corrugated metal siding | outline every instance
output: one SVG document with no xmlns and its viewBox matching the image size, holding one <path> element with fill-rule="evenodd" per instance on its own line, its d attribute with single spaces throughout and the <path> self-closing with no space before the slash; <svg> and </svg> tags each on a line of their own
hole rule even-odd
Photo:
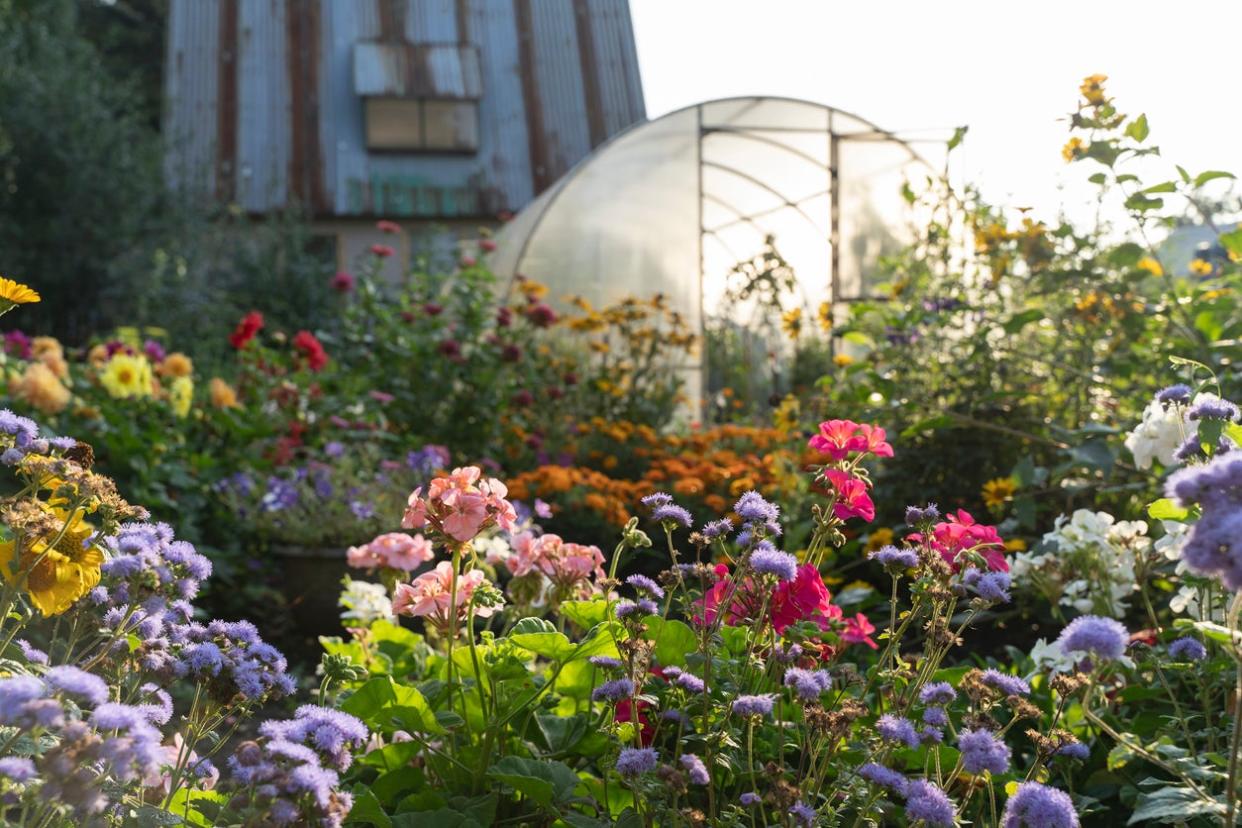
<svg viewBox="0 0 1242 828">
<path fill-rule="evenodd" d="M 171 0 L 166 80 L 169 181 L 175 186 L 205 190 L 257 213 L 303 201 L 324 216 L 403 215 L 448 218 L 518 210 L 607 137 L 645 117 L 627 0 Z M 374 154 L 366 152 L 362 100 L 355 88 L 355 49 L 363 41 L 460 44 L 477 56 L 477 67 L 453 48 L 427 50 L 434 88 L 448 95 L 480 94 L 479 152 L 471 155 Z M 230 62 L 222 52 L 224 35 L 236 28 L 236 59 Z"/>
<path fill-rule="evenodd" d="M 477 99 L 481 96 L 481 81 L 477 48 L 472 45 L 460 45 L 455 43 L 421 44 L 370 41 L 355 43 L 353 51 L 354 92 L 362 96 L 393 96 L 397 97 Z"/>
</svg>

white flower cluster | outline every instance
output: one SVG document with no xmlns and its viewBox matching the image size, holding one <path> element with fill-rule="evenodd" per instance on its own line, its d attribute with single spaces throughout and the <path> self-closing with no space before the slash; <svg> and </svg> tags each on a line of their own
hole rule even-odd
<svg viewBox="0 0 1242 828">
<path fill-rule="evenodd" d="M 355 580 L 347 578 L 337 603 L 346 610 L 341 613 L 341 618 L 362 625 L 368 625 L 374 621 L 393 618 L 393 608 L 384 584 Z"/>
<path fill-rule="evenodd" d="M 1185 408 L 1177 405 L 1166 405 L 1153 399 L 1144 411 L 1142 421 L 1127 437 L 1124 444 L 1133 456 L 1139 469 L 1148 470 L 1153 464 L 1153 459 L 1157 459 L 1165 466 L 1174 465 L 1175 453 L 1195 426 L 1185 421 Z"/>
<path fill-rule="evenodd" d="M 1079 509 L 1068 518 L 1063 515 L 1057 518 L 1054 530 L 1046 534 L 1035 550 L 1018 554 L 1011 562 L 1011 575 L 1016 583 L 1023 583 L 1043 594 L 1051 603 L 1073 608 L 1077 612 L 1119 617 L 1124 613 L 1129 597 L 1137 588 L 1135 571 L 1137 556 L 1146 554 L 1152 545 L 1144 521 L 1117 521 L 1109 513 Z"/>
</svg>

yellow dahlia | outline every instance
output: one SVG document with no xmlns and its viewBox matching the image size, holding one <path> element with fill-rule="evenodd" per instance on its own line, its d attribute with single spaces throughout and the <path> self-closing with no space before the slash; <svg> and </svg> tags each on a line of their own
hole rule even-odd
<svg viewBox="0 0 1242 828">
<path fill-rule="evenodd" d="M 216 377 L 209 382 L 209 393 L 212 405 L 217 408 L 223 409 L 239 407 L 237 392 L 223 379 Z"/>
<path fill-rule="evenodd" d="M 158 371 L 162 376 L 175 378 L 192 376 L 193 371 L 193 362 L 185 353 L 175 352 L 167 355 L 160 365 Z"/>
<path fill-rule="evenodd" d="M 61 382 L 54 371 L 42 362 L 31 362 L 12 388 L 13 393 L 44 414 L 55 414 L 64 410 L 71 399 L 71 393 Z"/>
<path fill-rule="evenodd" d="M 153 393 L 154 389 L 151 365 L 145 357 L 117 353 L 106 363 L 100 376 L 101 383 L 113 398 L 127 398 L 149 396 Z"/>
</svg>

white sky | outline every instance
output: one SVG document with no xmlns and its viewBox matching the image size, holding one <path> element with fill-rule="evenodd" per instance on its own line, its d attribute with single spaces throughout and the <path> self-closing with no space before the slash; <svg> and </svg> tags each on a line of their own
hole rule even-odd
<svg viewBox="0 0 1242 828">
<path fill-rule="evenodd" d="M 1239 62 L 1238 33 L 1242 31 L 1242 0 L 1183 0 L 1177 3 L 1146 0 L 1035 0 L 1031 2 L 922 0 L 630 0 L 649 118 L 702 100 L 746 94 L 767 94 L 803 98 L 839 107 L 897 132 L 970 125 L 970 132 L 957 157 L 956 173 L 982 185 L 987 198 L 1011 206 L 1032 206 L 1042 217 L 1054 217 L 1059 204 L 1068 203 L 1076 216 L 1091 191 L 1084 163 L 1067 166 L 1060 157 L 1081 77 L 1097 72 L 1108 74 L 1107 88 L 1123 113 L 1146 112 L 1152 129 L 1149 141 L 1160 146 L 1170 178 L 1176 162 L 1191 170 L 1225 169 L 1242 175 L 1242 66 Z"/>
</svg>

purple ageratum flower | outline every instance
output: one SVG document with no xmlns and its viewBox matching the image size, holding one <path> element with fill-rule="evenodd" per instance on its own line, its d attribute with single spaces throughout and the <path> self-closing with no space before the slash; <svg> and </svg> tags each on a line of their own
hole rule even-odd
<svg viewBox="0 0 1242 828">
<path fill-rule="evenodd" d="M 739 800 L 740 804 L 748 807 L 759 803 L 761 800 L 760 796 L 756 793 L 752 792 L 745 792 L 740 795 Z"/>
<path fill-rule="evenodd" d="M 8 756 L 0 759 L 0 775 L 16 783 L 25 783 L 37 775 L 33 761 L 29 758 Z"/>
<path fill-rule="evenodd" d="M 927 745 L 942 744 L 944 736 L 943 730 L 939 727 L 929 725 L 922 728 L 919 732 L 921 744 Z"/>
<path fill-rule="evenodd" d="M 734 510 L 742 520 L 748 523 L 760 523 L 764 524 L 777 521 L 779 517 L 779 507 L 767 501 L 758 492 L 751 490 L 741 496 L 734 506 Z"/>
<path fill-rule="evenodd" d="M 1168 647 L 1168 655 L 1176 661 L 1201 661 L 1207 658 L 1207 651 L 1204 645 L 1196 639 L 1188 637 L 1184 637 L 1171 642 Z"/>
<path fill-rule="evenodd" d="M 260 501 L 260 508 L 266 512 L 279 512 L 296 506 L 299 499 L 298 489 L 294 483 L 277 476 L 268 477 L 267 489 Z"/>
<path fill-rule="evenodd" d="M 321 757 L 325 764 L 337 770 L 346 770 L 352 762 L 352 750 L 365 744 L 370 734 L 365 724 L 355 717 L 342 711 L 311 705 L 302 705 L 295 711 L 293 720 L 269 720 L 260 725 L 259 732 L 274 743 L 281 742 L 310 749 L 315 752 L 317 763 Z"/>
<path fill-rule="evenodd" d="M 690 728 L 691 721 L 688 715 L 679 710 L 672 709 L 661 712 L 661 720 L 676 722 L 683 727 Z"/>
<path fill-rule="evenodd" d="M 623 776 L 634 777 L 654 770 L 658 761 L 656 750 L 652 748 L 626 748 L 621 751 L 616 762 L 616 771 Z"/>
<path fill-rule="evenodd" d="M 32 646 L 24 639 L 17 639 L 16 643 L 23 655 L 27 663 L 45 665 L 49 663 L 48 655 L 43 651 Z"/>
<path fill-rule="evenodd" d="M 904 794 L 907 785 L 907 781 L 904 775 L 887 767 L 874 763 L 866 763 L 858 769 L 859 776 L 874 785 L 885 788 L 897 794 Z"/>
<path fill-rule="evenodd" d="M 1127 629 L 1119 622 L 1113 619 L 1090 615 L 1086 615 L 1075 619 L 1064 628 L 1056 642 L 1063 653 L 1082 652 L 1104 659 L 1118 659 L 1124 655 L 1129 636 Z"/>
<path fill-rule="evenodd" d="M 796 824 L 808 828 L 815 824 L 816 816 L 816 810 L 811 806 L 801 802 L 797 802 L 789 808 L 789 813 Z"/>
<path fill-rule="evenodd" d="M 626 583 L 640 590 L 645 591 L 658 598 L 665 598 L 665 591 L 652 579 L 644 575 L 638 574 L 629 576 L 626 580 Z"/>
<path fill-rule="evenodd" d="M 8 409 L 1 409 L 0 414 L 0 432 L 12 436 L 16 447 L 20 449 L 37 439 L 39 431 L 38 425 L 31 419 L 16 414 Z"/>
<path fill-rule="evenodd" d="M 1067 758 L 1080 761 L 1086 761 L 1090 755 L 1090 748 L 1081 742 L 1067 742 L 1056 750 L 1055 755 L 1067 757 Z"/>
<path fill-rule="evenodd" d="M 1157 392 L 1155 396 L 1155 400 L 1166 405 L 1170 403 L 1183 404 L 1189 403 L 1192 397 L 1193 393 L 1192 389 L 1187 385 L 1183 384 L 1176 384 L 1167 387 Z"/>
<path fill-rule="evenodd" d="M 1216 420 L 1230 422 L 1238 420 L 1240 415 L 1238 405 L 1226 400 L 1208 398 L 1196 403 L 1189 408 L 1186 415 L 1190 421 L 1202 420 Z"/>
<path fill-rule="evenodd" d="M 830 689 L 832 684 L 832 678 L 826 670 L 809 670 L 798 668 L 791 668 L 786 671 L 784 678 L 784 686 L 792 688 L 796 696 L 806 701 L 813 701 L 818 699 L 822 693 Z"/>
<path fill-rule="evenodd" d="M 636 603 L 638 610 L 648 615 L 654 615 L 659 613 L 659 605 L 653 600 L 645 598 L 640 598 Z"/>
<path fill-rule="evenodd" d="M 1181 505 L 1202 504 L 1206 509 L 1236 507 L 1242 500 L 1242 451 L 1235 450 L 1219 455 L 1207 464 L 1182 469 L 1171 475 L 1166 484 L 1166 495 L 1177 499 Z"/>
<path fill-rule="evenodd" d="M 970 773 L 975 774 L 987 771 L 995 775 L 1006 773 L 1010 767 L 1011 751 L 1007 744 L 988 730 L 982 728 L 975 730 L 963 730 L 958 737 L 958 744 L 964 768 Z"/>
<path fill-rule="evenodd" d="M 914 526 L 924 523 L 932 523 L 940 517 L 939 509 L 935 503 L 928 503 L 925 507 L 908 506 L 905 515 L 905 521 L 907 525 Z"/>
<path fill-rule="evenodd" d="M 606 682 L 595 689 L 592 693 L 592 700 L 613 702 L 632 696 L 635 690 L 634 682 L 626 676 Z"/>
<path fill-rule="evenodd" d="M 673 500 L 672 496 L 664 492 L 656 492 L 641 498 L 640 502 L 645 506 L 653 510 L 658 507 L 672 504 Z"/>
<path fill-rule="evenodd" d="M 758 574 L 775 576 L 779 581 L 791 581 L 796 577 L 798 564 L 796 558 L 791 554 L 778 550 L 767 541 L 761 541 L 751 554 L 749 560 L 751 569 Z"/>
<path fill-rule="evenodd" d="M 896 571 L 903 571 L 914 568 L 919 564 L 917 550 L 907 548 L 903 549 L 892 545 L 887 545 L 879 549 L 868 553 L 868 559 L 876 562 L 888 569 Z"/>
<path fill-rule="evenodd" d="M 693 520 L 689 511 L 678 505 L 670 503 L 658 506 L 652 510 L 651 518 L 668 526 L 680 526 L 684 528 L 692 527 Z"/>
<path fill-rule="evenodd" d="M 682 672 L 676 678 L 674 682 L 677 685 L 694 694 L 700 694 L 704 692 L 706 688 L 704 680 L 690 673 Z"/>
<path fill-rule="evenodd" d="M 949 719 L 948 715 L 943 707 L 928 707 L 923 711 L 922 718 L 923 722 L 929 725 L 937 727 L 944 727 L 948 725 Z"/>
<path fill-rule="evenodd" d="M 909 782 L 906 788 L 906 815 L 910 823 L 921 819 L 929 826 L 938 826 L 942 828 L 952 828 L 955 822 L 955 807 L 942 789 L 930 782 L 920 778 Z"/>
<path fill-rule="evenodd" d="M 614 608 L 615 615 L 618 619 L 627 617 L 639 609 L 637 602 L 622 600 L 617 603 Z"/>
<path fill-rule="evenodd" d="M 697 755 L 691 754 L 683 754 L 679 759 L 680 764 L 684 767 L 688 774 L 689 779 L 692 784 L 699 785 L 706 785 L 710 784 L 710 775 L 704 763 Z"/>
<path fill-rule="evenodd" d="M 1034 782 L 1024 782 L 1019 785 L 1006 804 L 1001 819 L 1001 828 L 1078 828 L 1080 823 L 1071 798 L 1065 792 Z"/>
<path fill-rule="evenodd" d="M 1007 572 L 988 572 L 980 576 L 976 581 L 973 587 L 976 593 L 984 600 L 995 603 L 1009 602 L 1010 598 L 1009 590 L 1012 580 Z"/>
<path fill-rule="evenodd" d="M 338 441 L 331 441 L 324 445 L 324 455 L 334 459 L 343 456 L 345 452 L 345 448 L 344 444 Z"/>
<path fill-rule="evenodd" d="M 903 743 L 912 748 L 918 747 L 920 739 L 914 725 L 909 719 L 891 714 L 886 714 L 879 717 L 875 724 L 875 728 L 882 738 L 888 741 Z"/>
<path fill-rule="evenodd" d="M 0 680 L 0 725 L 22 725 L 27 720 L 28 704 L 47 696 L 47 688 L 43 681 L 32 676 L 15 676 Z"/>
<path fill-rule="evenodd" d="M 955 689 L 947 682 L 941 681 L 926 684 L 920 691 L 919 700 L 925 705 L 937 705 L 941 706 L 949 704 L 955 700 L 957 695 Z"/>
<path fill-rule="evenodd" d="M 774 706 L 775 698 L 774 694 L 761 694 L 757 695 L 740 695 L 732 703 L 732 711 L 739 716 L 767 716 L 771 714 Z"/>
<path fill-rule="evenodd" d="M 725 537 L 733 531 L 733 522 L 727 518 L 723 518 L 718 520 L 707 523 L 702 527 L 700 534 L 709 540 L 713 540 L 720 537 Z"/>
<path fill-rule="evenodd" d="M 1018 677 L 1003 673 L 993 668 L 989 668 L 982 673 L 981 680 L 983 684 L 998 690 L 1007 696 L 1027 696 L 1031 691 L 1030 685 L 1024 680 Z"/>
<path fill-rule="evenodd" d="M 44 681 L 53 690 L 78 699 L 92 706 L 100 705 L 108 700 L 109 690 L 107 683 L 100 677 L 70 665 L 62 665 L 50 668 L 44 675 Z"/>
<path fill-rule="evenodd" d="M 619 659 L 612 657 L 599 655 L 601 656 L 592 656 L 587 660 L 594 666 L 607 669 L 616 669 L 621 667 L 622 663 Z"/>
</svg>

